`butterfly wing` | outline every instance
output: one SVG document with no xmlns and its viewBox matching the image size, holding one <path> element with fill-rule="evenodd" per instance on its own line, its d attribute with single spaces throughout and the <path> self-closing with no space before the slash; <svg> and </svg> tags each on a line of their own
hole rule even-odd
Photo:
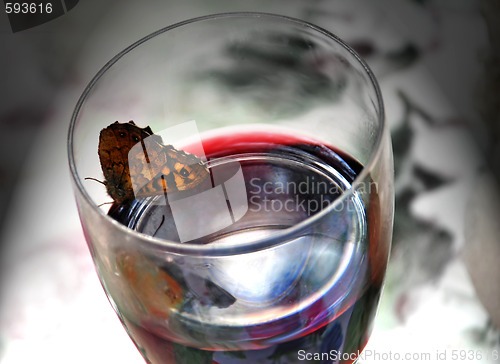
<svg viewBox="0 0 500 364">
<path fill-rule="evenodd" d="M 209 175 L 208 169 L 205 165 L 199 158 L 195 156 L 176 149 L 172 146 L 163 144 L 160 137 L 155 134 L 140 142 L 132 148 L 128 156 L 130 168 L 131 182 L 134 190 L 137 197 L 141 197 L 189 190 L 199 185 L 207 179 Z"/>
<path fill-rule="evenodd" d="M 144 128 L 139 128 L 132 120 L 128 123 L 121 123 L 115 122 L 100 132 L 98 151 L 99 157 L 107 191 L 114 201 L 121 204 L 134 199 L 133 187 L 131 183 L 128 156 L 131 148 L 140 141 L 148 137 L 152 134 L 152 130 L 148 127 Z"/>
<path fill-rule="evenodd" d="M 170 160 L 172 161 L 172 168 L 171 173 L 176 185 L 176 188 L 180 191 L 186 191 L 195 188 L 207 179 L 209 175 L 208 167 L 196 156 L 174 148 L 169 145 L 165 147 L 165 152 Z"/>
</svg>

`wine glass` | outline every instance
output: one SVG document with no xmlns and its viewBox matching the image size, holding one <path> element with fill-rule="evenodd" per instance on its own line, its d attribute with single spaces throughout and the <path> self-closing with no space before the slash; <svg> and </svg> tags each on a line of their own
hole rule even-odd
<svg viewBox="0 0 500 364">
<path fill-rule="evenodd" d="M 109 61 L 95 76 L 82 94 L 71 120 L 68 146 L 70 167 L 83 230 L 104 290 L 127 332 L 148 363 L 295 363 L 311 361 L 354 363 L 370 336 L 382 288 L 390 249 L 393 215 L 393 167 L 390 137 L 384 118 L 382 97 L 375 78 L 366 63 L 340 38 L 314 25 L 285 16 L 259 13 L 228 13 L 201 17 L 166 27 L 134 43 Z"/>
</svg>

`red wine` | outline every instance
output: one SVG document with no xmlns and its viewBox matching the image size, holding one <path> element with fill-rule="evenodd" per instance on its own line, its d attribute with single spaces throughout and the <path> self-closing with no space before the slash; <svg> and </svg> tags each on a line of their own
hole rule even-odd
<svg viewBox="0 0 500 364">
<path fill-rule="evenodd" d="M 203 138 L 203 146 L 211 173 L 211 188 L 225 183 L 223 206 L 228 206 L 232 224 L 211 226 L 213 219 L 218 225 L 217 211 L 207 211 L 200 229 L 208 229 L 207 235 L 193 239 L 189 243 L 238 248 L 253 240 L 265 238 L 274 243 L 255 252 L 246 251 L 229 256 L 186 258 L 173 255 L 166 259 L 159 254 L 139 256 L 129 251 L 118 264 L 124 277 L 128 279 L 137 300 L 139 309 L 130 309 L 125 302 L 114 301 L 124 326 L 148 363 L 300 363 L 307 362 L 330 363 L 352 363 L 364 346 L 370 333 L 381 290 L 380 272 L 388 259 L 380 253 L 378 242 L 370 238 L 378 220 L 366 206 L 363 198 L 354 193 L 335 205 L 340 196 L 349 188 L 362 169 L 360 164 L 344 153 L 316 141 L 287 134 L 265 132 L 247 133 L 241 132 Z M 133 229 L 146 234 L 173 241 L 182 241 L 182 232 L 177 231 L 174 207 L 157 202 L 160 197 L 133 201 L 127 205 L 113 205 L 109 212 L 112 217 Z M 242 177 L 239 186 L 245 192 L 244 201 L 236 196 L 233 186 L 226 183 L 239 173 Z M 316 219 L 291 235 L 279 234 L 316 215 Z M 375 191 L 370 197 L 370 205 L 375 205 L 378 198 Z M 166 288 L 161 292 L 154 292 L 160 285 Z"/>
</svg>

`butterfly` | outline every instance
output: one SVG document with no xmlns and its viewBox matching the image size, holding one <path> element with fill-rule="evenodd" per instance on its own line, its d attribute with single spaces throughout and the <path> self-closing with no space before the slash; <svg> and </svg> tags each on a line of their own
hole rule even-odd
<svg viewBox="0 0 500 364">
<path fill-rule="evenodd" d="M 155 134 L 149 126 L 142 128 L 138 126 L 132 121 L 121 123 L 117 121 L 100 131 L 98 153 L 103 174 L 105 179 L 104 184 L 108 193 L 115 203 L 122 204 L 132 201 L 136 198 L 189 190 L 203 183 L 209 176 L 209 172 L 205 164 L 196 156 L 174 148 L 172 145 L 165 145 L 161 137 Z"/>
</svg>

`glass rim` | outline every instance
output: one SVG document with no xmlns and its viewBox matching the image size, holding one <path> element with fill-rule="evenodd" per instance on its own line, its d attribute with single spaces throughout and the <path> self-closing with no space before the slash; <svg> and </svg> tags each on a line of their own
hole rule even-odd
<svg viewBox="0 0 500 364">
<path fill-rule="evenodd" d="M 67 151 L 71 176 L 74 184 L 90 207 L 97 209 L 103 219 L 126 234 L 132 234 L 143 244 L 173 253 L 188 254 L 200 254 L 212 256 L 220 256 L 240 254 L 256 251 L 286 243 L 288 239 L 293 237 L 312 224 L 331 212 L 360 186 L 367 177 L 378 159 L 383 145 L 383 139 L 387 131 L 382 94 L 374 74 L 368 65 L 356 51 L 335 34 L 312 23 L 296 18 L 283 15 L 263 12 L 224 12 L 196 17 L 172 24 L 156 31 L 136 41 L 111 58 L 97 73 L 86 86 L 78 100 L 71 117 L 68 133 Z M 251 18 L 249 17 L 273 19 L 294 23 L 311 29 L 334 41 L 345 49 L 362 67 L 369 79 L 377 100 L 377 119 L 379 123 L 378 134 L 366 164 L 363 165 L 361 171 L 352 182 L 350 188 L 346 190 L 327 207 L 294 225 L 278 231 L 267 237 L 251 240 L 245 243 L 234 246 L 220 246 L 209 244 L 182 243 L 158 238 L 136 231 L 113 219 L 99 208 L 87 192 L 77 171 L 76 163 L 73 151 L 74 147 L 74 132 L 80 111 L 93 87 L 105 73 L 109 69 L 123 57 L 147 41 L 171 30 L 194 23 L 223 18 Z"/>
</svg>

